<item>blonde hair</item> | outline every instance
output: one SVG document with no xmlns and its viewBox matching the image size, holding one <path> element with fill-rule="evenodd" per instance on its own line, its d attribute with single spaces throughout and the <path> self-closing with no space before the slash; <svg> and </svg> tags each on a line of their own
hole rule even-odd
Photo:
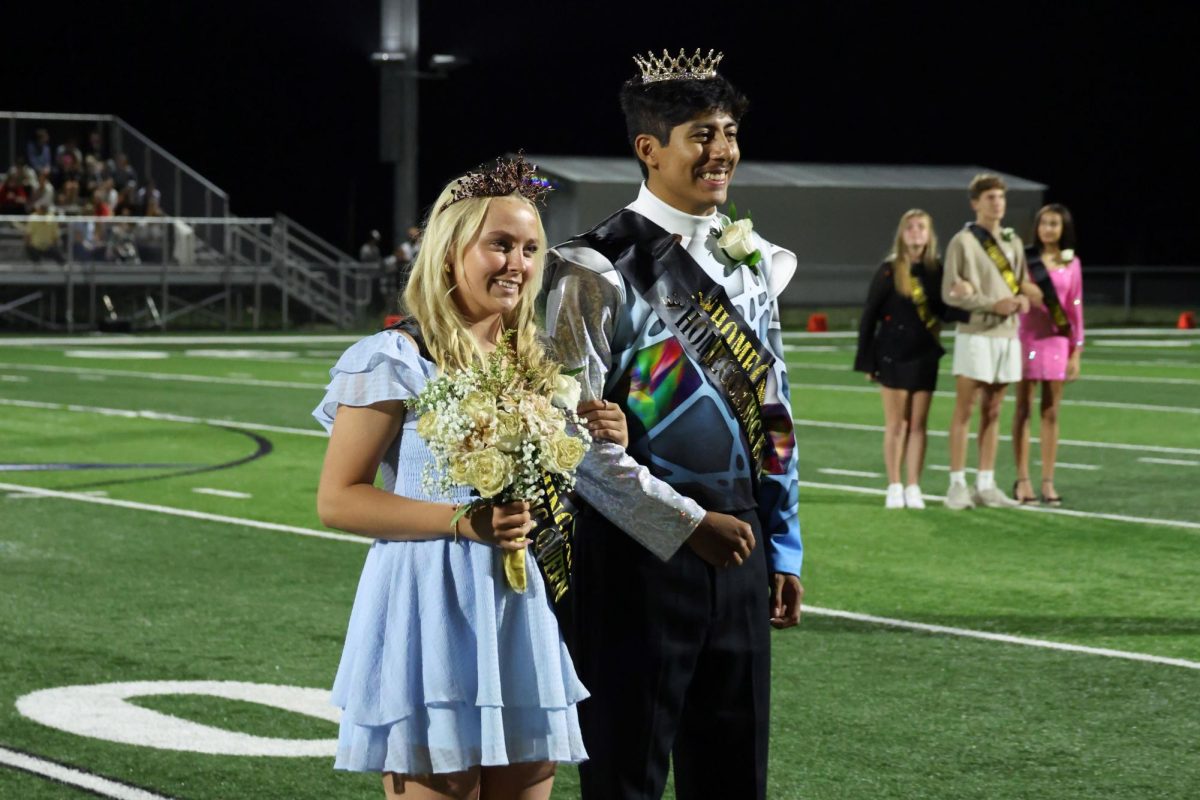
<svg viewBox="0 0 1200 800">
<path fill-rule="evenodd" d="M 887 259 L 892 265 L 895 288 L 898 293 L 906 297 L 912 297 L 911 264 L 909 260 L 907 247 L 903 239 L 903 232 L 908 222 L 913 218 L 922 217 L 926 220 L 929 230 L 929 239 L 922 253 L 921 261 L 929 275 L 941 269 L 938 258 L 938 244 L 931 214 L 921 209 L 914 208 L 904 212 L 898 224 L 892 250 Z"/>
<path fill-rule="evenodd" d="M 468 248 L 479 235 L 491 204 L 497 200 L 510 199 L 523 204 L 533 211 L 537 224 L 538 247 L 533 257 L 533 267 L 525 275 L 521 292 L 514 308 L 502 316 L 501 323 L 504 330 L 512 333 L 506 344 L 536 383 L 552 384 L 559 372 L 559 365 L 548 358 L 538 338 L 536 323 L 536 302 L 541 286 L 547 241 L 541 218 L 534 204 L 518 193 L 497 197 L 473 197 L 453 202 L 453 193 L 462 178 L 450 182 L 439 195 L 426 222 L 421 247 L 415 260 L 402 297 L 403 307 L 417 322 L 432 358 L 443 370 L 466 367 L 484 361 L 486 356 L 468 329 L 468 323 L 452 296 L 457 290 L 452 265 L 461 263 Z"/>
</svg>

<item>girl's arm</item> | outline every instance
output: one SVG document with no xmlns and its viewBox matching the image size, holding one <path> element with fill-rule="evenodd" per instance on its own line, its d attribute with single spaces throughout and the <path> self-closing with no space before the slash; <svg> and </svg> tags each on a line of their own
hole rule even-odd
<svg viewBox="0 0 1200 800">
<path fill-rule="evenodd" d="M 386 450 L 400 432 L 405 412 L 403 401 L 389 400 L 362 407 L 341 405 L 336 415 L 319 482 L 317 508 L 322 523 L 330 527 L 372 538 L 405 541 L 451 537 L 455 535 L 513 550 L 527 547 L 528 541 L 514 542 L 531 529 L 528 504 L 520 502 L 499 506 L 483 506 L 457 520 L 453 531 L 450 524 L 459 509 L 455 504 L 423 501 L 392 494 L 374 486 L 376 473 Z"/>
</svg>

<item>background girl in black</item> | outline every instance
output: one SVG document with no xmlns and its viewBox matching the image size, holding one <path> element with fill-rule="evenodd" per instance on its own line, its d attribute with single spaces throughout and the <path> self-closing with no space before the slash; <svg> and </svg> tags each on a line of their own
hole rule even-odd
<svg viewBox="0 0 1200 800">
<path fill-rule="evenodd" d="M 938 256 L 936 236 L 930 214 L 914 208 L 901 216 L 891 253 L 873 278 L 861 319 L 854 369 L 866 373 L 869 379 L 880 384 L 885 417 L 884 458 L 889 483 L 885 504 L 886 508 L 925 508 L 919 484 L 926 446 L 926 426 L 932 395 L 936 385 L 939 360 L 945 353 L 938 340 L 941 322 L 965 319 L 965 312 L 945 306 L 941 297 L 941 266 Z M 901 462 L 906 466 L 907 486 L 901 484 Z M 968 286 L 954 288 L 969 292 Z"/>
</svg>

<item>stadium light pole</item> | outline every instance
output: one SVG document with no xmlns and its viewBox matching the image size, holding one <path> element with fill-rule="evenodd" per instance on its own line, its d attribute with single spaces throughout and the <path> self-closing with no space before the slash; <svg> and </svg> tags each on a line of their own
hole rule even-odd
<svg viewBox="0 0 1200 800">
<path fill-rule="evenodd" d="M 419 40 L 418 0 L 381 0 L 381 25 L 380 50 L 372 55 L 372 61 L 380 67 L 380 161 L 393 164 L 393 239 L 399 240 L 406 228 L 418 221 L 417 190 L 418 85 L 417 63 Z"/>
</svg>

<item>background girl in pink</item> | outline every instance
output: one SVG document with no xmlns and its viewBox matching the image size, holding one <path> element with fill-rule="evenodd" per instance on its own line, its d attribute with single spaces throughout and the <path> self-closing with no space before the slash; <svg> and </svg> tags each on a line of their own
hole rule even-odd
<svg viewBox="0 0 1200 800">
<path fill-rule="evenodd" d="M 1084 334 L 1081 264 L 1075 253 L 1075 228 L 1069 209 L 1059 204 L 1050 204 L 1039 210 L 1034 221 L 1033 243 L 1026 252 L 1031 278 L 1043 290 L 1044 302 L 1019 316 L 1019 333 L 1023 354 L 1023 378 L 1018 385 L 1012 435 L 1018 477 L 1013 490 L 1013 498 L 1024 504 L 1037 503 L 1029 475 L 1031 411 L 1037 386 L 1041 387 L 1041 420 L 1040 431 L 1042 462 L 1041 501 L 1054 507 L 1063 503 L 1054 486 L 1054 474 L 1059 436 L 1059 414 L 1064 384 L 1079 377 Z"/>
</svg>

